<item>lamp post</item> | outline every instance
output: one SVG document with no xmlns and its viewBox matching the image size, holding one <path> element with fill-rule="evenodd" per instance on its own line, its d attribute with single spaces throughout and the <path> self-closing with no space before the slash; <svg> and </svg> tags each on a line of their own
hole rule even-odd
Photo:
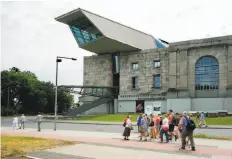
<svg viewBox="0 0 232 159">
<path fill-rule="evenodd" d="M 55 109 L 54 107 L 55 113 L 54 127 L 54 131 L 56 131 L 56 124 L 57 120 L 56 122 L 57 118 L 57 106 L 58 108 L 57 101 L 58 88 L 57 84 L 58 86 L 58 63 L 63 61 L 61 60 L 63 59 L 67 59 L 75 61 L 78 60 L 76 58 L 62 57 L 57 56 L 56 61 L 56 76 L 55 91 L 55 107 L 54 105 Z"/>
<path fill-rule="evenodd" d="M 10 98 L 10 87 L 8 87 L 8 94 L 7 107 L 7 117 L 8 115 L 9 108 Z"/>
</svg>

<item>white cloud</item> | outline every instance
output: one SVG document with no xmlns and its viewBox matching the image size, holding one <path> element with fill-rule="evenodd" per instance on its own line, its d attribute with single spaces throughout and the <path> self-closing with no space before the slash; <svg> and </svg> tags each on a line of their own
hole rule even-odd
<svg viewBox="0 0 232 159">
<path fill-rule="evenodd" d="M 23 70 L 29 70 L 37 74 L 40 80 L 55 82 L 55 60 L 56 56 L 66 56 L 78 58 L 78 61 L 70 61 L 66 60 L 59 64 L 59 84 L 82 85 L 83 77 L 83 56 L 88 56 L 92 54 L 79 48 L 74 39 L 68 27 L 54 20 L 54 18 L 69 11 L 80 7 L 124 24 L 134 28 L 151 34 L 155 37 L 160 38 L 171 42 L 191 39 L 225 35 L 232 33 L 232 14 L 228 14 L 231 10 L 230 5 L 230 1 L 223 0 L 219 1 L 207 0 L 202 1 L 200 0 L 189 1 L 183 0 L 149 0 L 143 1 L 137 0 L 119 0 L 115 1 L 103 0 L 99 1 L 91 0 L 65 0 L 61 1 L 50 0 L 46 1 L 36 1 L 6 2 L 2 2 L 2 32 L 1 36 L 2 40 L 2 69 L 7 69 L 14 66 L 18 67 Z"/>
</svg>

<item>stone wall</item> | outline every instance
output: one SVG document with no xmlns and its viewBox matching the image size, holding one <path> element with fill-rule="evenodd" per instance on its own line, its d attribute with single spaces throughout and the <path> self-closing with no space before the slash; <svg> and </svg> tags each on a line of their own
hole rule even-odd
<svg viewBox="0 0 232 159">
<path fill-rule="evenodd" d="M 167 91 L 167 71 L 168 63 L 166 62 L 168 59 L 168 55 L 166 51 L 162 51 L 162 52 L 150 50 L 146 50 L 146 51 L 127 53 L 121 53 L 120 56 L 120 95 L 127 94 L 144 94 L 142 93 L 156 94 Z M 157 89 L 153 88 L 153 75 L 157 75 L 155 74 L 160 74 L 161 76 L 161 89 Z M 139 82 L 139 89 L 133 89 L 132 86 L 132 77 L 136 77 L 137 75 Z M 161 65 L 160 68 L 154 68 L 153 65 L 153 61 L 156 60 L 160 60 Z M 133 62 L 138 62 L 138 67 L 140 67 L 136 70 L 132 70 L 132 63 L 135 63 Z"/>
<path fill-rule="evenodd" d="M 111 72 L 112 64 L 112 57 L 110 54 L 106 54 L 106 55 L 84 57 L 84 80 L 83 84 L 85 85 L 102 86 L 112 86 L 112 70 Z"/>
<path fill-rule="evenodd" d="M 232 36 L 224 36 L 226 37 L 221 37 L 197 40 L 185 41 L 183 42 L 171 43 L 169 48 L 161 49 L 156 49 L 146 50 L 139 52 L 125 53 L 121 53 L 120 60 L 121 69 L 120 76 L 120 95 L 142 94 L 144 93 L 153 94 L 157 94 L 161 92 L 166 92 L 170 89 L 172 89 L 172 92 L 168 92 L 167 98 L 194 98 L 198 97 L 202 98 L 207 97 L 228 97 L 232 96 Z M 211 91 L 195 91 L 195 65 L 198 59 L 204 56 L 212 56 L 216 58 L 219 64 L 219 89 Z M 154 74 L 161 74 L 161 89 L 156 89 L 152 88 Z M 132 89 L 132 77 L 136 76 L 140 77 L 139 78 L 139 90 Z M 160 60 L 161 64 L 161 68 L 153 68 L 152 64 L 153 60 Z M 138 62 L 139 66 L 139 70 L 132 70 L 132 62 Z"/>
<path fill-rule="evenodd" d="M 188 41 L 172 43 L 168 48 L 160 49 L 153 49 L 134 52 L 120 52 L 120 95 L 157 94 L 164 92 L 167 92 L 167 98 L 193 98 L 200 97 L 198 98 L 211 97 L 232 97 L 232 36 L 224 36 L 226 37 L 221 37 Z M 84 85 L 112 86 L 112 70 L 111 72 L 112 56 L 109 54 L 87 57 L 84 58 Z M 219 90 L 208 92 L 199 92 L 195 91 L 195 65 L 198 59 L 204 56 L 213 56 L 219 61 Z M 161 76 L 161 88 L 157 89 L 153 88 L 153 75 L 160 74 Z M 139 81 L 139 89 L 132 89 L 132 77 L 134 77 L 137 76 Z M 161 65 L 160 68 L 153 68 L 153 60 L 160 60 Z M 139 67 L 136 71 L 132 69 L 132 63 L 137 62 Z M 123 100 L 128 100 L 124 98 Z"/>
<path fill-rule="evenodd" d="M 216 96 L 212 93 L 212 97 L 217 97 L 217 96 L 221 97 L 225 96 L 227 83 L 227 47 L 222 45 L 218 45 L 220 46 L 210 46 L 204 47 L 192 48 L 188 50 L 188 86 L 191 98 L 192 97 L 196 97 L 195 86 L 195 65 L 198 59 L 199 59 L 204 56 L 210 56 L 214 57 L 218 60 L 219 66 L 219 89 L 217 90 L 218 92 Z M 205 92 L 201 94 L 203 95 L 206 93 Z M 197 96 L 200 97 L 201 97 L 201 95 Z M 211 93 L 211 92 L 212 91 L 208 92 Z"/>
</svg>

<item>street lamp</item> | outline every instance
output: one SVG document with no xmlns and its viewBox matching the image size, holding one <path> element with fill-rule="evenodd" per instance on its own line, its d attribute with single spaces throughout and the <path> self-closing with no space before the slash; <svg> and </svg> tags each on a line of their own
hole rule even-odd
<svg viewBox="0 0 232 159">
<path fill-rule="evenodd" d="M 75 61 L 78 60 L 76 58 L 62 57 L 57 56 L 56 61 L 56 76 L 55 91 L 55 106 L 53 107 L 55 107 L 54 111 L 55 109 L 55 114 L 54 127 L 54 131 L 56 131 L 56 127 L 57 113 L 57 100 L 58 88 L 57 83 L 58 85 L 58 63 L 63 61 L 61 60 L 63 59 L 67 59 Z"/>
</svg>

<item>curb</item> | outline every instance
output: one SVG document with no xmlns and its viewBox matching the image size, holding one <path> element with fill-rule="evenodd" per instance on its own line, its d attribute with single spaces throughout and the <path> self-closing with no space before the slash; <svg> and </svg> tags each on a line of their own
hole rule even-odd
<svg viewBox="0 0 232 159">
<path fill-rule="evenodd" d="M 83 122 L 70 122 L 66 121 L 68 122 L 64 121 L 58 121 L 55 123 L 60 123 L 75 124 L 82 124 L 97 125 L 115 125 L 120 126 L 121 124 L 121 126 L 124 124 L 110 123 L 97 123 Z M 207 126 L 209 127 L 200 127 L 202 128 L 196 127 L 198 129 L 232 129 L 232 126 L 231 128 L 229 127 L 211 127 Z M 52 120 L 50 121 L 46 120 L 48 121 L 42 121 L 45 122 L 54 122 Z M 138 126 L 136 125 L 131 125 L 134 126 Z"/>
</svg>

